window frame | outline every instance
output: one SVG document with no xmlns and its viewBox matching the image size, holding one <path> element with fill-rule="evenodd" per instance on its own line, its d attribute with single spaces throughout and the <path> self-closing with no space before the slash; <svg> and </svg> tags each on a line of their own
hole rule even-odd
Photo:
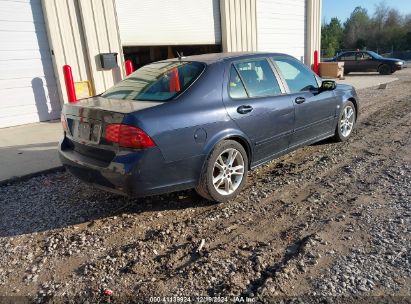
<svg viewBox="0 0 411 304">
<path fill-rule="evenodd" d="M 281 96 L 287 94 L 287 91 L 282 82 L 279 76 L 278 72 L 273 65 L 269 57 L 262 56 L 260 57 L 252 57 L 244 58 L 237 60 L 230 61 L 227 67 L 228 74 L 226 78 L 227 80 L 227 95 L 229 99 L 234 101 L 243 100 L 250 100 L 266 98 Z M 273 73 L 274 77 L 277 82 L 280 89 L 280 94 L 272 94 L 261 96 L 253 96 L 251 97 L 242 77 L 237 68 L 236 65 L 238 63 L 253 61 L 257 61 L 258 60 L 266 60 L 270 68 Z M 231 67 L 234 67 L 239 77 L 247 95 L 247 97 L 243 98 L 233 98 L 230 94 Z"/>
</svg>

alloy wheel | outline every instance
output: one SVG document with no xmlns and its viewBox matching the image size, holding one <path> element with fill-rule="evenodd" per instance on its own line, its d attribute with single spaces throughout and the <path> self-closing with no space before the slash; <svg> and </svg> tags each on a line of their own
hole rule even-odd
<svg viewBox="0 0 411 304">
<path fill-rule="evenodd" d="M 343 112 L 340 122 L 340 127 L 341 133 L 344 137 L 348 137 L 351 133 L 352 132 L 355 121 L 355 113 L 354 109 L 350 106 L 346 106 Z"/>
<path fill-rule="evenodd" d="M 234 148 L 230 148 L 223 151 L 217 158 L 214 164 L 213 171 L 213 184 L 215 189 L 219 194 L 224 195 L 229 195 L 236 191 L 240 185 L 245 173 L 245 167 L 244 160 L 240 152 Z"/>
</svg>

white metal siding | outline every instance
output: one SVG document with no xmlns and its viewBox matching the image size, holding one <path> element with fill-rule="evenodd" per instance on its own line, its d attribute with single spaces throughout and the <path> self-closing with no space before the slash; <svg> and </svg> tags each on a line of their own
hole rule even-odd
<svg viewBox="0 0 411 304">
<path fill-rule="evenodd" d="M 219 0 L 141 0 L 137 1 L 133 0 L 117 0 L 116 5 L 121 41 L 124 46 L 134 46 L 175 45 L 206 44 L 219 44 L 221 40 L 220 11 Z"/>
<path fill-rule="evenodd" d="M 256 0 L 249 0 L 245 1 L 241 0 L 221 0 L 220 4 L 221 12 L 222 36 L 222 41 L 223 51 L 227 52 L 248 51 L 257 51 L 257 40 L 256 35 L 257 31 L 256 26 Z"/>
<path fill-rule="evenodd" d="M 44 22 L 40 0 L 24 0 L 16 1 L 0 0 L 0 119 L 0 128 L 5 127 L 54 119 L 58 118 L 61 110 L 59 100 Z"/>
<path fill-rule="evenodd" d="M 306 0 L 257 0 L 257 41 L 258 51 L 280 52 L 289 54 L 300 60 L 305 55 L 306 27 L 305 17 L 306 15 Z"/>
</svg>

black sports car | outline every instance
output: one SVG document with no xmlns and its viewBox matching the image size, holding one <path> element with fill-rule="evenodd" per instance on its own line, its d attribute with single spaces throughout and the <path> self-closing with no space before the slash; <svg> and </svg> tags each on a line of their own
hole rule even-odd
<svg viewBox="0 0 411 304">
<path fill-rule="evenodd" d="M 398 70 L 402 69 L 404 65 L 404 61 L 400 59 L 390 58 L 386 58 L 374 52 L 370 51 L 349 51 L 338 54 L 336 57 L 323 61 L 330 62 L 344 62 L 344 73 L 347 74 L 351 72 L 378 72 L 383 75 L 388 75 L 393 73 Z"/>
</svg>

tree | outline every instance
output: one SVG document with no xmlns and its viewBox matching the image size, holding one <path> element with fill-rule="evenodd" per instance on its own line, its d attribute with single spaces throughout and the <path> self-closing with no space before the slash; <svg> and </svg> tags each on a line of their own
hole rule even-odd
<svg viewBox="0 0 411 304">
<path fill-rule="evenodd" d="M 332 18 L 330 23 L 326 24 L 322 26 L 322 48 L 325 49 L 325 57 L 333 57 L 336 53 L 336 52 L 342 48 L 343 38 L 343 28 L 338 18 Z"/>
<path fill-rule="evenodd" d="M 370 31 L 370 35 L 371 39 L 369 39 L 369 43 L 368 47 L 375 49 L 379 49 L 383 47 L 385 39 L 384 36 L 384 27 L 385 27 L 389 12 L 389 8 L 385 2 L 381 2 L 375 6 L 375 11 L 371 22 L 372 24 Z"/>
<path fill-rule="evenodd" d="M 381 2 L 375 6 L 375 10 L 372 17 L 369 16 L 367 10 L 361 7 L 356 7 L 351 14 L 343 24 L 336 18 L 332 18 L 329 23 L 324 22 L 322 28 L 322 49 L 325 50 L 325 56 L 334 56 L 336 51 L 343 49 L 370 49 L 388 52 L 393 49 L 397 51 L 402 50 L 411 50 L 411 14 L 403 15 L 397 10 L 389 7 L 385 2 Z"/>
<path fill-rule="evenodd" d="M 345 29 L 344 30 L 344 43 L 345 47 L 350 48 L 362 48 L 364 43 L 369 35 L 369 31 L 371 22 L 370 23 L 370 18 L 366 9 L 361 7 L 356 7 L 347 20 L 344 24 Z"/>
</svg>

